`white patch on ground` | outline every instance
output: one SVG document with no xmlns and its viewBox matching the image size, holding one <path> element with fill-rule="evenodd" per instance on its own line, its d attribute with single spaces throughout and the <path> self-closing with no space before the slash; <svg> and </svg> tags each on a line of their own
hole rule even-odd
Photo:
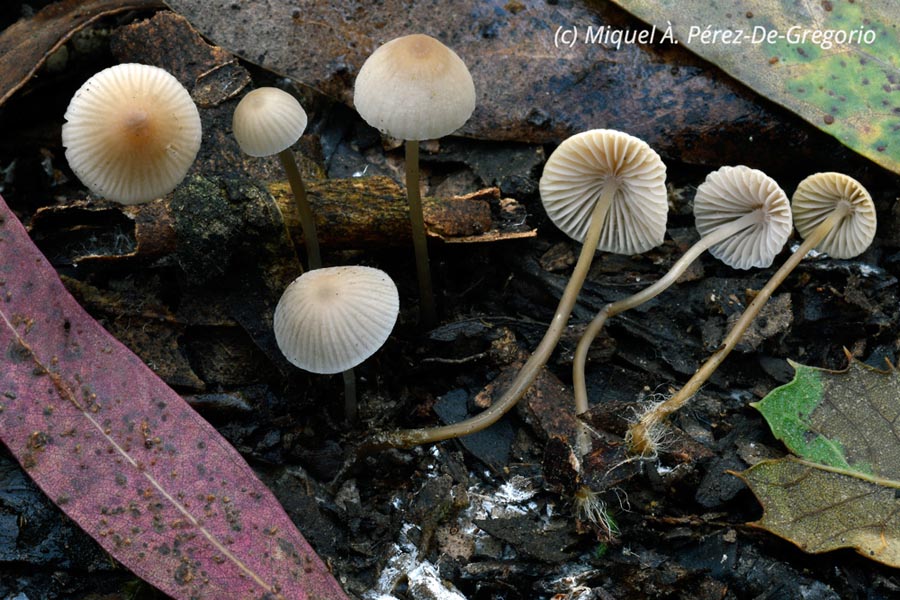
<svg viewBox="0 0 900 600">
<path fill-rule="evenodd" d="M 406 523 L 401 529 L 399 542 L 393 545 L 390 556 L 385 566 L 382 570 L 374 587 L 363 595 L 363 600 L 398 600 L 393 594 L 394 589 L 405 579 L 414 598 L 424 600 L 467 600 L 452 584 L 445 584 L 433 564 L 428 561 L 420 561 L 417 548 L 408 540 L 408 532 L 416 526 Z"/>
</svg>

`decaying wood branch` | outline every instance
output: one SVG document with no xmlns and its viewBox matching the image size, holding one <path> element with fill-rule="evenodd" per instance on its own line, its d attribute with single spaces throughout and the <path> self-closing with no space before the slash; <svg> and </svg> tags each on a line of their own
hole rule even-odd
<svg viewBox="0 0 900 600">
<path fill-rule="evenodd" d="M 174 253 L 179 245 L 170 198 L 141 205 L 125 207 L 102 201 L 75 201 L 65 205 L 45 207 L 38 210 L 31 224 L 32 235 L 59 262 L 81 264 L 137 259 L 152 260 Z M 389 178 L 377 176 L 364 178 L 314 180 L 307 182 L 309 196 L 316 216 L 322 247 L 333 249 L 377 247 L 407 244 L 410 239 L 410 227 L 404 189 Z M 525 224 L 525 208 L 514 200 L 501 198 L 499 188 L 486 188 L 461 197 L 445 199 L 424 198 L 426 228 L 430 237 L 449 243 L 474 243 L 533 237 L 536 232 Z M 273 201 L 282 215 L 293 243 L 298 247 L 302 247 L 302 235 L 296 210 L 286 181 L 268 185 L 269 198 L 231 199 L 237 208 L 241 202 Z"/>
</svg>

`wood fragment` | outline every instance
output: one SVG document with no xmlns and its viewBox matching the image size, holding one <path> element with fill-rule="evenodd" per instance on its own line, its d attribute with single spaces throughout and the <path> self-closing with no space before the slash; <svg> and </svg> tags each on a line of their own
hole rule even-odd
<svg viewBox="0 0 900 600">
<path fill-rule="evenodd" d="M 178 245 L 169 198 L 145 204 L 125 207 L 102 201 L 74 201 L 68 204 L 40 208 L 33 217 L 30 233 L 38 240 L 67 240 L 51 252 L 54 262 L 81 265 L 137 260 L 142 261 L 155 260 L 175 252 Z M 384 247 L 408 244 L 411 236 L 405 194 L 402 187 L 386 176 L 363 178 L 310 180 L 306 185 L 316 218 L 321 246 L 333 249 Z M 427 234 L 433 238 L 448 243 L 479 243 L 534 237 L 537 232 L 524 223 L 525 208 L 514 200 L 501 198 L 499 188 L 486 188 L 461 197 L 445 199 L 423 198 Z M 295 247 L 302 247 L 302 234 L 289 186 L 285 181 L 269 184 L 268 189 L 281 212 Z M 521 220 L 503 218 L 503 212 L 522 213 Z M 124 236 L 129 239 L 114 244 L 108 241 Z M 491 216 L 495 206 L 501 214 L 501 219 Z"/>
</svg>

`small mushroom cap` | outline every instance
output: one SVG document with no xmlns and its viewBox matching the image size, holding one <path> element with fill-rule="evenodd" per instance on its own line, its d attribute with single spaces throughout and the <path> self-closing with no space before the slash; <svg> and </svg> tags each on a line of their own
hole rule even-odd
<svg viewBox="0 0 900 600">
<path fill-rule="evenodd" d="M 245 95 L 235 109 L 233 116 L 233 132 L 243 152 L 251 156 L 259 157 L 277 154 L 293 145 L 302 135 L 306 128 L 308 120 L 305 112 L 298 100 L 290 94 L 280 89 L 271 87 L 264 87 L 252 91 Z"/>
<path fill-rule="evenodd" d="M 748 269 L 754 267 L 769 267 L 786 242 L 792 230 L 790 203 L 786 195 L 776 182 L 761 171 L 743 166 L 725 166 L 709 174 L 697 190 L 694 202 L 695 225 L 703 238 L 735 221 L 758 210 L 759 221 L 755 223 L 710 248 L 708 252 L 729 266 L 738 269 Z"/>
<path fill-rule="evenodd" d="M 420 33 L 391 40 L 374 51 L 363 64 L 356 79 L 354 93 L 354 103 L 358 112 L 369 125 L 392 137 L 407 140 L 435 139 L 449 134 L 460 128 L 474 112 L 476 98 L 473 80 L 465 64 L 455 52 L 434 38 Z"/>
<path fill-rule="evenodd" d="M 311 270 L 303 274 L 288 286 L 277 304 L 274 316 L 274 332 L 278 346 L 287 359 L 297 367 L 314 373 L 331 374 L 345 371 L 359 364 L 377 351 L 386 341 L 396 321 L 399 311 L 399 296 L 395 284 L 385 272 L 374 268 L 359 266 L 342 266 Z"/>
<path fill-rule="evenodd" d="M 74 95 L 65 114 L 66 123 L 62 126 L 62 140 L 68 162 L 76 176 L 95 194 L 125 204 L 142 203 L 165 195 L 181 182 L 193 162 L 201 143 L 201 124 L 198 111 L 187 90 L 167 71 L 154 66 L 129 63 L 111 67 L 99 72 L 85 82 Z"/>
<path fill-rule="evenodd" d="M 816 249 L 834 258 L 845 259 L 853 258 L 864 252 L 873 241 L 877 226 L 876 214 L 874 204 L 868 191 L 856 180 L 842 173 L 824 172 L 809 176 L 800 183 L 792 198 L 792 207 L 794 218 L 794 225 L 802 237 L 807 237 L 840 203 L 848 203 L 851 211 L 827 235 Z"/>
<path fill-rule="evenodd" d="M 606 185 L 619 185 L 601 232 L 598 250 L 626 254 L 641 253 L 662 243 L 665 234 L 667 213 L 666 167 L 657 153 L 639 138 L 614 130 L 596 129 L 570 136 L 550 156 L 545 166 L 539 185 L 543 204 L 551 219 L 565 234 L 582 243 L 589 227 L 592 212 Z"/>
</svg>

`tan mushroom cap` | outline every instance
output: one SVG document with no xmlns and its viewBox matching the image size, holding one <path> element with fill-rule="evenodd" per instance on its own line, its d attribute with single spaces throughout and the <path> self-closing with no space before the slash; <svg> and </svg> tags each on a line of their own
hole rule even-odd
<svg viewBox="0 0 900 600">
<path fill-rule="evenodd" d="M 694 202 L 694 211 L 696 226 L 701 236 L 705 237 L 745 216 L 758 210 L 759 220 L 709 249 L 711 254 L 729 266 L 738 269 L 747 269 L 755 267 L 769 267 L 786 242 L 792 230 L 791 209 L 787 196 L 774 180 L 761 171 L 741 165 L 723 167 L 709 174 L 697 190 Z"/>
<path fill-rule="evenodd" d="M 877 226 L 876 214 L 874 204 L 868 191 L 856 180 L 842 173 L 824 172 L 809 176 L 800 183 L 792 198 L 792 208 L 794 216 L 794 225 L 802 237 L 807 237 L 840 203 L 848 203 L 851 211 L 826 236 L 816 248 L 834 258 L 845 259 L 856 257 L 867 249 L 874 239 Z"/>
<path fill-rule="evenodd" d="M 399 298 L 397 288 L 389 276 L 381 270 L 360 266 L 341 266 L 316 269 L 303 274 L 288 286 L 277 304 L 274 316 L 274 332 L 278 346 L 287 359 L 297 367 L 314 373 L 331 374 L 351 369 L 375 353 L 386 341 L 396 321 L 399 310 Z"/>
<path fill-rule="evenodd" d="M 667 213 L 666 167 L 657 153 L 639 138 L 614 130 L 596 129 L 574 135 L 565 140 L 550 156 L 545 166 L 539 185 L 543 204 L 551 219 L 565 234 L 582 243 L 589 227 L 592 212 L 606 184 L 617 183 L 618 187 L 601 232 L 598 250 L 626 254 L 641 253 L 662 243 L 665 234 Z"/>
<path fill-rule="evenodd" d="M 97 73 L 82 85 L 72 98 L 65 114 L 66 121 L 62 129 L 62 140 L 68 162 L 76 176 L 95 194 L 125 204 L 136 204 L 164 196 L 181 182 L 193 162 L 201 143 L 201 124 L 198 111 L 187 90 L 168 72 L 157 67 L 133 63 L 114 66 Z"/>
<path fill-rule="evenodd" d="M 458 130 L 474 112 L 476 96 L 473 80 L 465 64 L 455 52 L 434 38 L 419 33 L 390 40 L 374 51 L 364 63 L 356 79 L 354 91 L 354 103 L 358 112 L 369 125 L 392 137 L 407 140 L 422 140 L 439 138 Z"/>
<path fill-rule="evenodd" d="M 307 115 L 298 100 L 290 94 L 280 89 L 271 87 L 264 87 L 252 91 L 245 95 L 235 109 L 233 116 L 233 132 L 243 152 L 251 156 L 259 157 L 277 154 L 293 145 L 302 135 L 308 123 Z"/>
</svg>

